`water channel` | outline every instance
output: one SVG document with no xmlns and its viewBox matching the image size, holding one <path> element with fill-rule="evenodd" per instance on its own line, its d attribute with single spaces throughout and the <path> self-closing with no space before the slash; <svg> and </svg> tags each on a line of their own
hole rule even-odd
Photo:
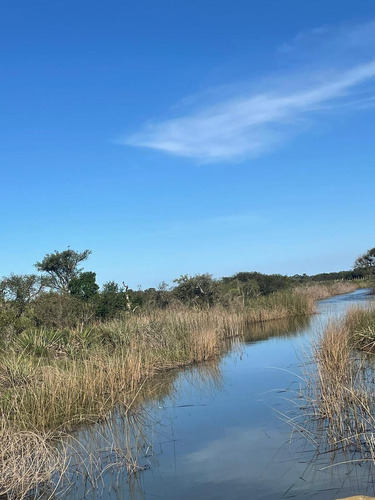
<svg viewBox="0 0 375 500">
<path fill-rule="evenodd" d="M 232 342 L 225 354 L 217 361 L 168 373 L 158 378 L 145 400 L 143 416 L 135 423 L 138 445 L 136 465 L 145 469 L 129 476 L 124 468 L 106 467 L 103 457 L 101 480 L 92 483 L 79 479 L 59 497 L 66 500 L 81 499 L 143 499 L 148 500 L 235 499 L 270 500 L 291 498 L 295 499 L 316 498 L 326 500 L 362 493 L 374 496 L 373 465 L 346 464 L 328 467 L 334 459 L 329 455 L 317 457 L 315 448 L 286 421 L 298 405 L 298 395 L 303 382 L 300 377 L 312 342 L 330 320 L 342 316 L 350 307 L 366 305 L 372 298 L 367 289 L 321 301 L 318 306 L 318 314 L 303 320 L 286 320 L 255 325 L 243 339 Z M 108 459 L 111 436 L 118 435 L 120 449 L 129 438 L 136 449 L 135 439 L 125 428 L 130 421 L 114 414 L 112 424 L 80 431 L 77 437 L 87 450 L 106 450 Z"/>
</svg>

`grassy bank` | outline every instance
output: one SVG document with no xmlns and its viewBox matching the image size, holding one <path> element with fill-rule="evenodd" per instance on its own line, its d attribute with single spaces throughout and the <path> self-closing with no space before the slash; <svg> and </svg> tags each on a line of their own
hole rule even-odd
<svg viewBox="0 0 375 500">
<path fill-rule="evenodd" d="M 305 421 L 301 429 L 318 447 L 340 454 L 342 461 L 372 461 L 375 465 L 375 367 L 373 355 L 375 351 L 375 306 L 370 306 L 364 309 L 351 309 L 343 320 L 333 322 L 328 326 L 313 348 L 313 367 L 307 375 L 307 387 L 305 411 Z"/>
<path fill-rule="evenodd" d="M 144 383 L 159 373 L 174 368 L 215 358 L 225 349 L 228 339 L 242 335 L 256 323 L 290 317 L 305 317 L 315 311 L 315 300 L 332 295 L 353 291 L 359 284 L 338 282 L 327 286 L 313 286 L 284 291 L 251 300 L 246 305 L 229 308 L 217 307 L 198 309 L 182 307 L 130 313 L 119 319 L 93 324 L 89 327 L 58 331 L 43 329 L 28 329 L 17 335 L 3 339 L 0 368 L 0 495 L 7 493 L 19 498 L 39 483 L 51 479 L 55 470 L 63 471 L 66 466 L 66 457 L 62 449 L 58 453 L 55 443 L 83 423 L 93 423 L 103 418 L 115 407 L 122 407 L 125 412 L 136 404 L 138 392 Z"/>
</svg>

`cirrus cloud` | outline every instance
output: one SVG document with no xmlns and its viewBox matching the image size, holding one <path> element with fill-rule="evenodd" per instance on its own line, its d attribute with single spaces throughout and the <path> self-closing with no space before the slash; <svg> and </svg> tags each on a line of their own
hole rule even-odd
<svg viewBox="0 0 375 500">
<path fill-rule="evenodd" d="M 302 121 L 314 112 L 331 110 L 349 104 L 354 99 L 357 104 L 349 107 L 365 108 L 367 101 L 373 107 L 373 95 L 362 97 L 362 92 L 372 90 L 371 86 L 375 77 L 375 59 L 367 54 L 363 62 L 363 48 L 359 42 L 361 31 L 368 39 L 369 31 L 375 35 L 375 22 L 344 31 L 340 29 L 338 34 L 329 37 L 329 48 L 349 45 L 356 47 L 356 52 L 350 56 L 350 65 L 345 59 L 327 70 L 327 57 L 325 58 L 326 68 L 321 68 L 315 63 L 311 65 L 311 72 L 306 73 L 306 66 L 299 72 L 294 69 L 291 73 L 286 72 L 268 82 L 267 91 L 240 92 L 229 98 L 219 99 L 213 104 L 201 105 L 200 109 L 172 118 L 145 124 L 140 131 L 122 139 L 123 144 L 153 149 L 202 161 L 227 161 L 258 156 L 275 148 L 296 133 Z M 319 35 L 326 36 L 329 30 L 325 29 L 311 31 L 314 37 Z M 304 38 L 300 34 L 293 43 L 293 48 L 300 38 Z M 337 61 L 337 49 L 334 55 Z"/>
</svg>

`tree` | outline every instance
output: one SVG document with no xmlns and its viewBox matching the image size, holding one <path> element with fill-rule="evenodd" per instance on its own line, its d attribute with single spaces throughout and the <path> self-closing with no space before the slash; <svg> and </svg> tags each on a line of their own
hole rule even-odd
<svg viewBox="0 0 375 500">
<path fill-rule="evenodd" d="M 103 285 L 101 292 L 97 295 L 95 299 L 96 305 L 96 313 L 99 317 L 104 318 L 111 318 L 115 316 L 119 311 L 126 309 L 127 305 L 124 289 L 117 284 L 113 281 L 109 281 Z"/>
<path fill-rule="evenodd" d="M 354 264 L 354 268 L 357 270 L 362 270 L 366 271 L 370 274 L 375 274 L 375 248 L 371 248 L 373 249 L 370 249 L 365 253 L 356 259 L 355 263 Z"/>
<path fill-rule="evenodd" d="M 77 278 L 82 271 L 82 269 L 77 266 L 82 262 L 87 259 L 91 252 L 90 250 L 85 250 L 82 252 L 77 252 L 68 248 L 68 249 L 61 252 L 56 251 L 50 254 L 47 254 L 41 262 L 37 262 L 35 266 L 40 272 L 44 273 L 42 280 L 44 285 L 59 292 L 69 292 L 69 284 L 73 278 Z"/>
<path fill-rule="evenodd" d="M 209 273 L 194 276 L 182 275 L 173 281 L 178 285 L 173 289 L 173 293 L 178 300 L 189 305 L 193 305 L 208 306 L 213 304 L 217 294 L 217 284 Z"/>
<path fill-rule="evenodd" d="M 250 300 L 260 295 L 259 286 L 257 281 L 253 279 L 242 281 L 238 279 L 231 279 L 229 280 L 222 280 L 219 284 L 219 290 L 220 298 L 221 302 L 225 305 L 236 302 L 240 302 L 243 306 Z"/>
<path fill-rule="evenodd" d="M 71 279 L 68 285 L 69 290 L 70 294 L 83 300 L 88 301 L 98 293 L 99 287 L 96 283 L 96 272 L 81 272 L 79 275 Z"/>
<path fill-rule="evenodd" d="M 36 275 L 19 275 L 11 274 L 11 275 L 2 279 L 0 283 L 0 293 L 4 300 L 10 303 L 14 308 L 16 316 L 19 317 L 23 314 L 29 303 L 39 294 L 43 287 L 40 277 Z"/>
<path fill-rule="evenodd" d="M 256 282 L 259 289 L 258 293 L 262 295 L 268 295 L 275 292 L 279 290 L 285 289 L 289 287 L 291 283 L 291 279 L 289 277 L 277 274 L 269 275 L 257 272 L 240 272 L 229 278 L 223 278 L 223 282 L 229 282 L 234 280 L 243 283 Z M 252 284 L 249 290 L 253 288 Z"/>
<path fill-rule="evenodd" d="M 172 295 L 169 289 L 169 285 L 164 281 L 159 284 L 158 288 L 149 288 L 144 291 L 133 292 L 133 298 L 132 303 L 136 306 L 144 306 L 152 309 L 156 308 L 160 308 L 164 309 L 172 303 Z"/>
</svg>

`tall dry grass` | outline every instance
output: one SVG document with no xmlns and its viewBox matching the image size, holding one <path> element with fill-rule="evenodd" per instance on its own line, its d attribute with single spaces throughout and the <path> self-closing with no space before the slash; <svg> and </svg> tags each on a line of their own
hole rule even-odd
<svg viewBox="0 0 375 500">
<path fill-rule="evenodd" d="M 369 307 L 365 309 L 354 309 L 349 312 L 345 320 L 345 327 L 350 331 L 351 341 L 355 347 L 366 352 L 375 352 L 375 307 Z"/>
<path fill-rule="evenodd" d="M 301 427 L 302 431 L 327 452 L 339 453 L 345 459 L 358 461 L 362 460 L 375 462 L 375 366 L 373 357 L 366 354 L 374 348 L 369 349 L 368 338 L 363 338 L 362 331 L 368 331 L 369 324 L 375 325 L 375 309 L 352 309 L 344 319 L 331 322 L 313 347 L 313 364 L 307 372 L 307 382 L 303 407 L 304 423 Z M 361 351 L 366 349 L 367 353 Z"/>
<path fill-rule="evenodd" d="M 15 431 L 3 417 L 0 422 L 0 497 L 24 499 L 31 489 L 51 484 L 52 477 L 58 473 L 62 475 L 64 472 L 66 464 L 66 457 L 62 449 L 59 450 L 53 443 L 49 434 L 44 434 L 40 432 L 24 431 Z"/>
<path fill-rule="evenodd" d="M 322 284 L 322 283 L 312 285 L 300 286 L 295 289 L 296 293 L 304 296 L 308 296 L 312 301 L 315 301 L 331 297 L 331 296 L 343 294 L 353 292 L 359 288 L 363 288 L 368 286 L 366 282 L 362 281 L 340 281 L 338 282 L 334 282 Z"/>
</svg>

